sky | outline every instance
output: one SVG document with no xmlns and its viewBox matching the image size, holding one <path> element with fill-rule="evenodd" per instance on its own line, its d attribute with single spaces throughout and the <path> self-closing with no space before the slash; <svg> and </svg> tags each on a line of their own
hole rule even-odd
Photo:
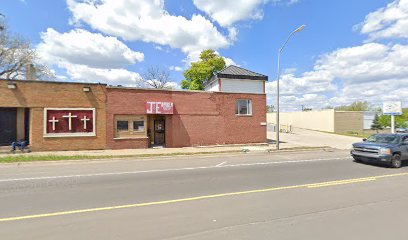
<svg viewBox="0 0 408 240">
<path fill-rule="evenodd" d="M 5 15 L 9 29 L 31 41 L 41 60 L 54 70 L 58 81 L 102 82 L 111 85 L 137 86 L 141 76 L 150 67 L 159 67 L 170 71 L 171 85 L 177 89 L 183 77 L 182 72 L 188 68 L 191 62 L 197 61 L 201 50 L 211 48 L 224 57 L 228 65 L 232 64 L 270 76 L 266 85 L 268 104 L 275 104 L 278 50 L 292 31 L 304 24 L 306 29 L 294 35 L 282 53 L 280 89 L 282 111 L 300 110 L 302 106 L 315 109 L 348 104 L 354 101 L 367 101 L 379 107 L 384 101 L 402 101 L 404 107 L 408 106 L 408 0 L 346 0 L 338 1 L 316 0 L 1 0 L 0 13 Z"/>
</svg>

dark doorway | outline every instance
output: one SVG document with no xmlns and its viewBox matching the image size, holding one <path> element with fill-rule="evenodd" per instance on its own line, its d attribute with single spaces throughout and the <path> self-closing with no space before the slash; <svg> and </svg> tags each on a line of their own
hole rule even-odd
<svg viewBox="0 0 408 240">
<path fill-rule="evenodd" d="M 164 146 L 165 144 L 165 120 L 154 120 L 154 145 Z"/>
<path fill-rule="evenodd" d="M 17 133 L 17 109 L 15 108 L 0 108 L 0 146 L 9 146 L 14 141 L 16 141 Z"/>
<path fill-rule="evenodd" d="M 25 108 L 24 123 L 24 137 L 26 141 L 30 144 L 29 135 L 29 128 L 30 130 L 29 126 L 30 114 L 30 110 L 29 108 Z"/>
</svg>

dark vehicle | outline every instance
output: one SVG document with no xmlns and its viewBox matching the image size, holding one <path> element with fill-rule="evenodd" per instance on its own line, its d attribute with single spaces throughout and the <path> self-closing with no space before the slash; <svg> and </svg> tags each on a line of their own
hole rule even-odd
<svg viewBox="0 0 408 240">
<path fill-rule="evenodd" d="M 385 163 L 394 168 L 398 168 L 402 166 L 402 161 L 408 160 L 408 134 L 375 134 L 364 140 L 362 141 L 364 142 L 354 143 L 351 151 L 351 155 L 355 160 L 357 162 L 376 162 Z"/>
</svg>

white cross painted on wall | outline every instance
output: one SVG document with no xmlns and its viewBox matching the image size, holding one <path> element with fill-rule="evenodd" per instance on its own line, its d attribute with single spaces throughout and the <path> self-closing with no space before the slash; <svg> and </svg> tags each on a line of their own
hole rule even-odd
<svg viewBox="0 0 408 240">
<path fill-rule="evenodd" d="M 57 118 L 53 117 L 51 120 L 47 120 L 51 123 L 52 123 L 52 130 L 55 131 L 55 127 L 56 123 L 57 123 L 60 121 L 55 119 Z"/>
<path fill-rule="evenodd" d="M 72 118 L 77 118 L 77 117 L 76 115 L 72 115 L 72 114 L 70 111 L 68 115 L 64 115 L 61 117 L 65 118 L 69 118 L 68 119 L 69 130 L 72 130 Z"/>
<path fill-rule="evenodd" d="M 87 129 L 87 121 L 90 121 L 90 118 L 88 118 L 85 116 L 80 120 L 83 121 L 84 125 L 84 129 Z"/>
</svg>

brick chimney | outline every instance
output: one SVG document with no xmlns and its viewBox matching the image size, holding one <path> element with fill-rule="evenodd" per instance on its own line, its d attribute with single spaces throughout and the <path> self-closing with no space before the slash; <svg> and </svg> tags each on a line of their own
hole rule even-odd
<svg viewBox="0 0 408 240">
<path fill-rule="evenodd" d="M 31 63 L 30 63 L 26 65 L 26 69 L 25 69 L 26 71 L 25 76 L 26 80 L 36 80 L 36 70 L 33 64 Z"/>
</svg>

